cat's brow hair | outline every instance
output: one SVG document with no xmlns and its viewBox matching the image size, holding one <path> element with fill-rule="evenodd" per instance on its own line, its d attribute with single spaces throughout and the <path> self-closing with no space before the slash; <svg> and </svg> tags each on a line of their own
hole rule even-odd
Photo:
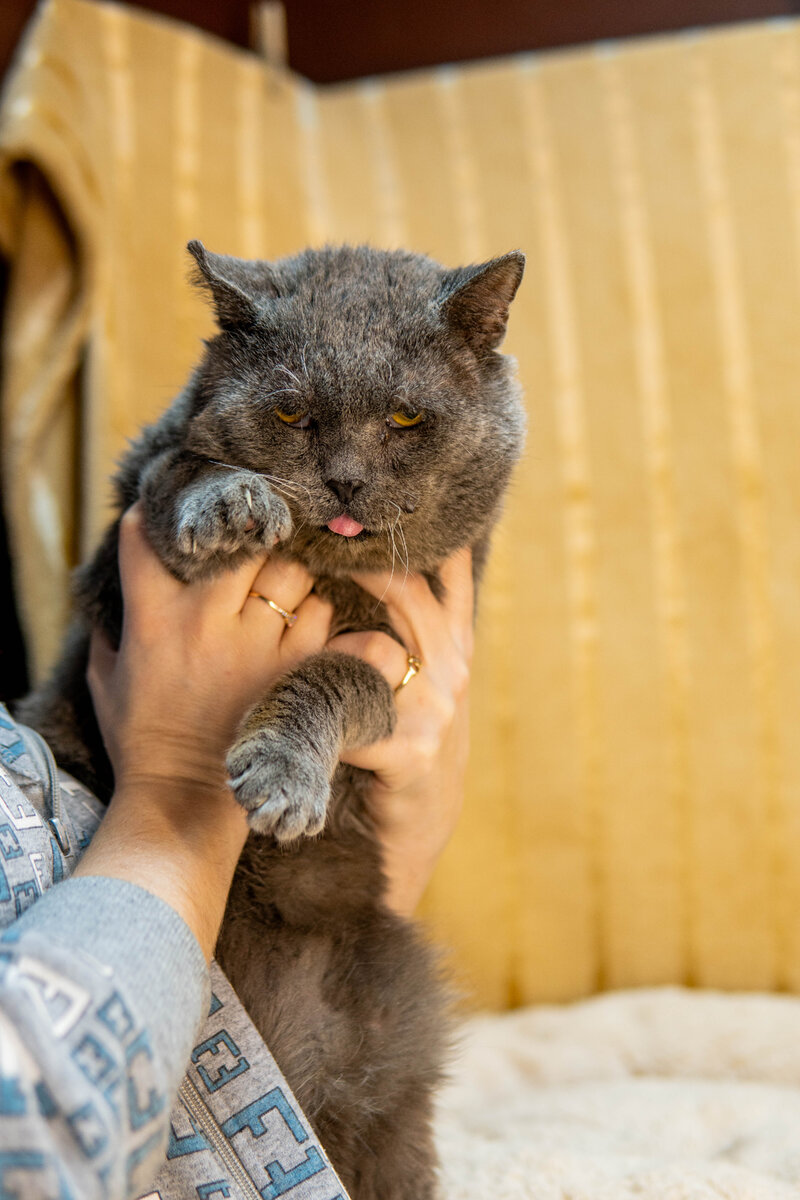
<svg viewBox="0 0 800 1200">
<path fill-rule="evenodd" d="M 388 368 L 389 374 L 389 384 L 392 385 L 393 381 L 393 369 L 390 361 L 387 356 L 380 352 L 376 352 L 376 356 L 383 360 L 386 364 Z"/>
<path fill-rule="evenodd" d="M 289 387 L 287 388 L 283 388 L 267 393 L 260 397 L 262 399 L 267 399 L 277 395 L 286 393 L 295 394 L 300 394 L 299 389 Z"/>
<path fill-rule="evenodd" d="M 275 370 L 284 372 L 286 374 L 298 385 L 298 389 L 302 387 L 302 381 L 296 374 L 284 365 L 280 364 L 275 367 Z"/>
</svg>

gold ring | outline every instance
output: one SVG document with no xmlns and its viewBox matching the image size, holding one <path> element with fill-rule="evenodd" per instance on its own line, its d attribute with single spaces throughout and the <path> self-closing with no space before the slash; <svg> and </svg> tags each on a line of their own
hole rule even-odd
<svg viewBox="0 0 800 1200">
<path fill-rule="evenodd" d="M 264 602 L 283 619 L 287 627 L 292 627 L 298 619 L 297 614 L 289 612 L 267 597 L 255 591 L 250 591 L 248 597 L 258 598 Z"/>
<path fill-rule="evenodd" d="M 421 659 L 414 655 L 408 654 L 407 659 L 407 669 L 401 681 L 394 690 L 397 693 L 408 684 L 413 677 L 419 673 L 422 667 Z"/>
</svg>

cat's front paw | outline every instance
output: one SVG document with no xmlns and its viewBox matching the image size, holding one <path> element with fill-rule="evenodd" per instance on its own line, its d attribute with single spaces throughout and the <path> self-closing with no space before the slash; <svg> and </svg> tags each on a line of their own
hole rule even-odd
<svg viewBox="0 0 800 1200">
<path fill-rule="evenodd" d="M 323 829 L 331 787 L 326 774 L 316 759 L 291 744 L 274 731 L 263 729 L 244 737 L 228 752 L 227 763 L 230 785 L 238 802 L 248 811 L 248 823 L 257 833 L 273 835 L 278 841 L 291 841 L 303 836 L 313 836 Z"/>
<path fill-rule="evenodd" d="M 184 490 L 177 501 L 176 542 L 181 554 L 199 565 L 244 550 L 251 552 L 262 547 L 271 550 L 276 541 L 287 538 L 292 528 L 291 516 L 283 499 L 272 491 L 267 481 L 258 475 L 239 471 L 198 480 Z"/>
</svg>

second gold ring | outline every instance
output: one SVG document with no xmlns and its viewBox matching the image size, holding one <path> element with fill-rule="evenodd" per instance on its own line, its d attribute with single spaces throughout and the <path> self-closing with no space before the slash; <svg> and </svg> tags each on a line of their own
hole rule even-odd
<svg viewBox="0 0 800 1200">
<path fill-rule="evenodd" d="M 407 668 L 405 673 L 400 682 L 394 690 L 397 693 L 408 684 L 413 677 L 419 673 L 422 667 L 422 662 L 420 658 L 414 655 L 409 654 L 407 657 Z"/>
</svg>

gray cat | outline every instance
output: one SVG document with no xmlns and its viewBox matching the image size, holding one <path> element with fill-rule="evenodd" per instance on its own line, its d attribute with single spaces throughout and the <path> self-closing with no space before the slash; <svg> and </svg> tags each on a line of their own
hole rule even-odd
<svg viewBox="0 0 800 1200">
<path fill-rule="evenodd" d="M 144 431 L 126 454 L 115 480 L 119 513 L 140 498 L 150 541 L 170 571 L 183 580 L 206 578 L 279 541 L 277 552 L 303 562 L 335 608 L 334 632 L 380 628 L 396 638 L 383 609 L 349 579 L 353 570 L 386 570 L 400 545 L 404 567 L 426 575 L 436 595 L 443 591 L 436 569 L 455 548 L 470 545 L 477 579 L 511 471 L 523 444 L 524 418 L 510 360 L 497 353 L 525 262 L 518 251 L 479 266 L 447 270 L 421 255 L 347 247 L 308 251 L 273 264 L 211 254 L 192 241 L 198 281 L 211 295 L 220 329 L 186 387 L 159 421 Z M 411 926 L 383 906 L 384 883 L 366 772 L 337 764 L 344 746 L 366 745 L 391 733 L 395 717 L 393 695 L 383 676 L 358 658 L 323 651 L 286 675 L 244 721 L 227 760 L 233 789 L 254 827 L 236 873 L 216 954 L 278 1062 L 355 1200 L 424 1200 L 433 1195 L 435 1164 L 430 1128 L 431 1095 L 440 1075 L 447 1037 L 446 992 L 433 953 Z M 76 582 L 80 621 L 49 684 L 25 702 L 20 715 L 45 734 L 61 763 L 106 799 L 114 786 L 85 685 L 88 628 L 96 623 L 118 641 L 123 607 L 116 563 L 118 520 Z"/>
</svg>

